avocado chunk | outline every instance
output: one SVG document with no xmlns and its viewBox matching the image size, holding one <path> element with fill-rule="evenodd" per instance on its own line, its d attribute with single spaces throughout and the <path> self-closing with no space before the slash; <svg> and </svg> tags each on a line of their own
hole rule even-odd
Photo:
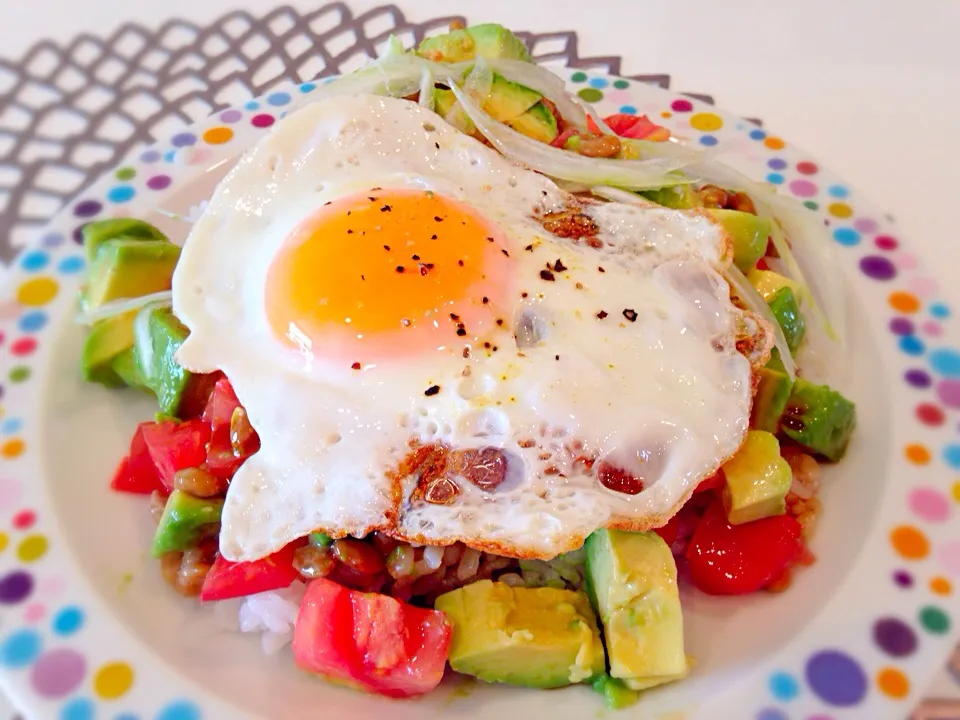
<svg viewBox="0 0 960 720">
<path fill-rule="evenodd" d="M 223 499 L 203 499 L 194 497 L 180 490 L 174 490 L 168 498 L 154 537 L 151 550 L 154 557 L 159 557 L 165 553 L 185 550 L 195 546 L 208 533 L 214 531 L 220 520 L 223 503 Z"/>
<path fill-rule="evenodd" d="M 587 598 L 583 593 L 552 588 L 513 587 L 506 584 L 483 580 L 442 595 L 435 601 L 435 608 L 446 613 L 454 628 L 449 663 L 455 671 L 476 677 L 487 682 L 497 682 L 528 687 L 553 688 L 582 682 L 604 671 L 604 651 L 595 616 Z"/>
<path fill-rule="evenodd" d="M 148 389 L 139 368 L 139 362 L 136 356 L 135 348 L 130 347 L 116 356 L 111 363 L 111 367 L 113 371 L 122 383 L 127 386 Z"/>
<path fill-rule="evenodd" d="M 169 242 L 147 242 L 142 239 L 113 238 L 102 242 L 91 264 L 86 284 L 81 297 L 85 309 L 92 310 L 111 300 L 138 297 L 170 289 L 173 272 L 179 258 L 180 248 Z"/>
<path fill-rule="evenodd" d="M 768 301 L 780 290 L 786 287 L 791 289 L 796 296 L 799 292 L 799 286 L 792 280 L 774 271 L 753 268 L 747 274 L 747 279 L 764 299 Z"/>
<path fill-rule="evenodd" d="M 121 387 L 128 383 L 116 371 L 113 365 L 116 358 L 133 347 L 134 341 L 134 332 L 133 328 L 136 312 L 133 311 L 104 319 L 95 323 L 85 339 L 81 357 L 81 368 L 84 381 L 100 383 L 108 387 Z"/>
<path fill-rule="evenodd" d="M 750 426 L 754 429 L 761 430 L 776 434 L 779 430 L 781 417 L 785 409 L 794 384 L 786 373 L 769 367 L 763 367 L 758 372 L 758 385 L 752 409 Z"/>
<path fill-rule="evenodd" d="M 730 525 L 737 525 L 784 513 L 786 509 L 785 499 L 792 482 L 792 472 L 789 464 L 781 457 L 779 442 L 773 434 L 765 431 L 752 430 L 747 433 L 744 443 L 735 455 L 722 466 L 726 482 L 723 492 L 723 500 Z"/>
<path fill-rule="evenodd" d="M 489 96 L 482 105 L 482 109 L 494 119 L 500 122 L 507 122 L 516 118 L 526 112 L 540 101 L 542 97 L 539 93 L 524 86 L 507 80 L 498 74 L 494 73 Z"/>
<path fill-rule="evenodd" d="M 795 354 L 805 336 L 805 320 L 794 292 L 790 287 L 784 286 L 774 293 L 767 301 L 768 306 L 782 329 L 791 354 Z"/>
<path fill-rule="evenodd" d="M 531 57 L 529 51 L 523 41 L 513 33 L 501 25 L 491 23 L 475 25 L 462 29 L 454 30 L 442 35 L 424 39 L 417 50 L 418 55 L 434 61 L 455 63 L 479 57 L 490 59 L 511 59 L 531 62 Z"/>
<path fill-rule="evenodd" d="M 533 139 L 546 143 L 552 142 L 558 135 L 557 121 L 550 109 L 540 100 L 528 110 L 522 114 L 506 123 L 511 128 Z"/>
<path fill-rule="evenodd" d="M 667 544 L 654 532 L 635 533 L 613 530 L 599 530 L 590 535 L 585 543 L 588 593 L 602 621 L 610 674 L 633 690 L 642 690 L 682 678 L 688 673 L 688 665 L 684 651 L 683 624 L 674 558 Z"/>
<path fill-rule="evenodd" d="M 603 695 L 605 706 L 609 709 L 614 710 L 623 709 L 633 705 L 639 700 L 639 692 L 629 688 L 620 680 L 612 677 L 605 673 L 594 678 L 590 683 L 593 690 Z"/>
<path fill-rule="evenodd" d="M 676 209 L 690 209 L 696 206 L 696 197 L 691 186 L 687 184 L 670 187 L 661 188 L 656 190 L 642 191 L 639 194 L 649 200 L 665 207 Z"/>
<path fill-rule="evenodd" d="M 113 218 L 89 223 L 83 227 L 82 232 L 83 244 L 88 261 L 92 262 L 97 256 L 100 246 L 108 240 L 121 238 L 125 239 L 169 242 L 166 236 L 155 227 L 150 224 L 134 218 Z"/>
<path fill-rule="evenodd" d="M 855 405 L 841 394 L 825 385 L 819 385 L 798 377 L 781 420 L 781 433 L 813 453 L 835 462 L 841 459 L 846 450 L 856 424 L 856 414 Z"/>
<path fill-rule="evenodd" d="M 213 375 L 194 374 L 177 363 L 174 356 L 190 332 L 173 314 L 169 308 L 147 306 L 139 311 L 135 337 L 139 367 L 144 384 L 156 394 L 161 413 L 171 416 L 180 417 L 196 414 L 201 410 L 215 380 Z"/>
<path fill-rule="evenodd" d="M 721 224 L 724 229 L 732 237 L 734 254 L 734 264 L 744 273 L 749 272 L 765 254 L 771 229 L 770 220 L 749 213 L 735 210 L 719 209 L 710 208 L 706 211 Z"/>
</svg>

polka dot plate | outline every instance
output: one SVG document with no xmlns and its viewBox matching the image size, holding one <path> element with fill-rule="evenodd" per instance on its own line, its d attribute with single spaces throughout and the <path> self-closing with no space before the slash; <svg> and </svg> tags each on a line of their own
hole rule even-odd
<svg viewBox="0 0 960 720">
<path fill-rule="evenodd" d="M 75 298 L 85 266 L 78 235 L 83 224 L 97 218 L 131 215 L 155 222 L 174 237 L 184 237 L 188 226 L 158 211 L 186 214 L 209 194 L 237 154 L 255 142 L 284 113 L 308 100 L 314 84 L 292 85 L 225 111 L 138 154 L 74 200 L 18 260 L 0 300 L 0 672 L 4 687 L 30 716 L 68 720 L 206 720 L 256 717 L 277 719 L 316 716 L 418 718 L 439 713 L 452 717 L 593 717 L 602 713 L 600 699 L 584 687 L 549 692 L 450 684 L 418 702 L 392 702 L 329 686 L 297 671 L 288 652 L 264 658 L 257 638 L 223 631 L 214 610 L 182 600 L 166 588 L 147 552 L 152 528 L 146 500 L 109 493 L 108 481 L 136 422 L 152 416 L 154 405 L 139 394 L 83 384 L 78 372 L 82 331 L 73 322 Z M 606 112 L 644 113 L 695 145 L 725 149 L 732 165 L 797 197 L 827 225 L 849 293 L 848 370 L 843 390 L 858 402 L 860 425 L 847 457 L 824 478 L 824 511 L 813 546 L 819 562 L 799 575 L 787 593 L 713 599 L 684 591 L 688 651 L 697 659 L 691 678 L 649 693 L 625 716 L 678 720 L 711 717 L 781 720 L 905 718 L 946 656 L 960 623 L 960 337 L 953 309 L 942 300 L 937 283 L 890 221 L 800 149 L 765 130 L 684 97 L 622 79 L 561 70 L 579 95 Z"/>
</svg>

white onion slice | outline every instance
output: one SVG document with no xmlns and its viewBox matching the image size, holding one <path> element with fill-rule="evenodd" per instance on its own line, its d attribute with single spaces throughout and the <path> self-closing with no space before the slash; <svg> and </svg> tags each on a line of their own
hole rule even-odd
<svg viewBox="0 0 960 720">
<path fill-rule="evenodd" d="M 724 272 L 724 276 L 730 284 L 736 294 L 749 310 L 762 317 L 773 326 L 775 345 L 779 351 L 784 368 L 791 380 L 796 379 L 796 367 L 784 334 L 782 329 L 766 302 L 737 267 L 731 264 Z"/>
<path fill-rule="evenodd" d="M 591 193 L 599 197 L 616 202 L 643 207 L 661 207 L 660 205 L 643 197 L 627 191 L 607 186 L 598 186 L 589 189 Z"/>
<path fill-rule="evenodd" d="M 102 320 L 137 310 L 147 305 L 152 304 L 172 306 L 172 291 L 161 291 L 134 298 L 125 298 L 106 303 L 92 310 L 83 312 L 74 319 L 76 323 L 90 326 Z"/>
<path fill-rule="evenodd" d="M 435 97 L 434 78 L 433 74 L 429 68 L 424 68 L 422 72 L 418 101 L 419 105 L 433 112 L 435 105 Z"/>
</svg>

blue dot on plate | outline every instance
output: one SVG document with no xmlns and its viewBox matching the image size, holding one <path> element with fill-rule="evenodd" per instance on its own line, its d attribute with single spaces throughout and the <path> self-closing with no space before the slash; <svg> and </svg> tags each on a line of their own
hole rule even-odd
<svg viewBox="0 0 960 720">
<path fill-rule="evenodd" d="M 932 368 L 937 372 L 945 376 L 954 377 L 960 376 L 960 352 L 950 348 L 939 348 L 931 352 L 929 357 Z"/>
<path fill-rule="evenodd" d="M 135 191 L 133 187 L 128 185 L 121 185 L 113 188 L 107 193 L 107 198 L 110 202 L 117 203 L 123 203 L 132 199 L 135 195 Z"/>
<path fill-rule="evenodd" d="M 201 716 L 200 710 L 194 703 L 187 701 L 176 701 L 164 707 L 156 717 L 156 720 L 200 720 Z"/>
<path fill-rule="evenodd" d="M 168 163 L 172 163 L 175 159 L 176 155 L 176 150 L 169 150 L 164 155 L 164 161 Z"/>
<path fill-rule="evenodd" d="M 935 317 L 941 319 L 949 317 L 950 313 L 949 307 L 942 303 L 935 303 L 929 306 L 929 312 Z"/>
<path fill-rule="evenodd" d="M 0 425 L 0 432 L 5 435 L 10 435 L 19 431 L 22 427 L 22 421 L 18 418 L 6 418 Z"/>
<path fill-rule="evenodd" d="M 943 456 L 946 463 L 953 469 L 960 469 L 960 445 L 953 444 L 948 446 L 944 449 Z"/>
<path fill-rule="evenodd" d="M 94 702 L 87 698 L 76 698 L 67 702 L 61 709 L 60 716 L 60 720 L 94 720 L 96 713 L 96 708 Z"/>
<path fill-rule="evenodd" d="M 36 310 L 24 314 L 18 322 L 18 326 L 21 331 L 29 333 L 36 332 L 42 329 L 47 324 L 47 315 L 42 311 Z"/>
<path fill-rule="evenodd" d="M 10 668 L 20 668 L 31 664 L 41 652 L 42 642 L 39 634 L 33 630 L 25 629 L 15 632 L 7 637 L 0 645 L 0 665 Z"/>
<path fill-rule="evenodd" d="M 302 83 L 299 87 L 299 90 L 303 93 L 308 93 L 312 91 L 316 88 L 316 84 L 311 82 Z"/>
<path fill-rule="evenodd" d="M 754 129 L 749 133 L 749 137 L 754 140 L 762 140 L 766 137 L 766 133 L 761 129 Z"/>
<path fill-rule="evenodd" d="M 767 708 L 759 712 L 756 717 L 756 720 L 789 720 L 786 714 L 780 710 L 773 708 Z"/>
<path fill-rule="evenodd" d="M 132 713 L 125 712 L 118 715 L 113 720 L 140 720 L 138 716 Z"/>
<path fill-rule="evenodd" d="M 702 145 L 710 147 L 717 145 L 718 141 L 716 137 L 712 135 L 702 135 L 699 141 Z"/>
<path fill-rule="evenodd" d="M 285 105 L 291 101 L 291 96 L 285 92 L 277 92 L 269 95 L 266 99 L 269 104 L 275 106 L 280 106 Z"/>
<path fill-rule="evenodd" d="M 20 263 L 22 269 L 28 272 L 36 272 L 41 270 L 46 267 L 49 262 L 49 256 L 46 252 L 40 251 L 32 251 L 27 253 L 21 258 Z"/>
<path fill-rule="evenodd" d="M 769 173 L 766 177 L 767 181 L 773 184 L 777 184 L 778 185 L 784 183 L 784 176 L 779 173 Z"/>
<path fill-rule="evenodd" d="M 77 607 L 73 606 L 69 606 L 61 610 L 55 617 L 53 621 L 53 629 L 55 633 L 65 636 L 70 635 L 76 632 L 82 627 L 84 620 L 84 612 Z"/>
<path fill-rule="evenodd" d="M 915 356 L 922 355 L 925 349 L 924 343 L 917 337 L 913 335 L 905 335 L 900 338 L 898 343 L 901 350 L 906 354 Z"/>
<path fill-rule="evenodd" d="M 779 672 L 772 674 L 769 680 L 769 687 L 771 692 L 776 699 L 782 701 L 789 701 L 795 699 L 799 693 L 799 684 L 795 677 L 785 672 Z"/>
<path fill-rule="evenodd" d="M 85 259 L 81 256 L 72 256 L 62 259 L 58 265 L 58 271 L 63 274 L 72 274 L 83 270 L 85 266 Z"/>
<path fill-rule="evenodd" d="M 594 88 L 600 89 L 607 88 L 608 82 L 605 78 L 591 78 L 589 81 L 589 85 Z"/>
<path fill-rule="evenodd" d="M 251 111 L 258 110 L 260 107 L 260 103 L 252 100 L 244 103 L 244 109 Z"/>
<path fill-rule="evenodd" d="M 832 185 L 827 188 L 827 193 L 831 196 L 837 198 L 846 198 L 849 194 L 848 190 L 845 186 L 839 185 Z"/>
<path fill-rule="evenodd" d="M 619 108 L 619 112 L 626 114 L 635 115 L 639 112 L 636 107 L 631 105 L 624 105 Z"/>
<path fill-rule="evenodd" d="M 834 230 L 833 235 L 834 240 L 844 246 L 854 246 L 860 243 L 861 237 L 859 233 L 852 228 L 846 227 L 839 227 Z"/>
</svg>

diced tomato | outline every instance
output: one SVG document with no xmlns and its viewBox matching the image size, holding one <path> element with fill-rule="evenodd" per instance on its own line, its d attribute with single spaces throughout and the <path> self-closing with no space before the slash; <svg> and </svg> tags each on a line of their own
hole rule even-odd
<svg viewBox="0 0 960 720">
<path fill-rule="evenodd" d="M 576 133 L 576 129 L 571 127 L 564 130 L 558 134 L 550 144 L 555 147 L 562 148 L 568 139 Z"/>
<path fill-rule="evenodd" d="M 290 544 L 275 553 L 257 561 L 245 562 L 232 562 L 218 555 L 207 575 L 202 587 L 200 595 L 201 601 L 214 601 L 250 595 L 288 587 L 300 575 L 293 565 L 295 550 L 304 544 L 301 540 Z"/>
<path fill-rule="evenodd" d="M 218 446 L 229 445 L 230 439 L 230 423 L 235 408 L 240 407 L 240 403 L 227 377 L 222 377 L 216 383 L 201 418 L 211 426 L 211 441 Z"/>
<path fill-rule="evenodd" d="M 449 652 L 452 630 L 443 612 L 414 607 L 387 596 L 350 590 L 326 579 L 316 579 L 310 583 L 299 611 L 293 638 L 293 651 L 296 662 L 301 669 L 364 690 L 395 698 L 415 696 L 433 690 L 441 682 Z"/>
<path fill-rule="evenodd" d="M 768 271 L 770 268 L 766 261 L 765 257 L 761 257 L 756 264 L 756 268 L 759 270 Z"/>
<path fill-rule="evenodd" d="M 139 494 L 149 494 L 156 490 L 166 493 L 168 489 L 163 484 L 147 447 L 141 425 L 136 431 L 132 439 L 128 456 L 122 460 L 115 473 L 110 486 L 113 490 Z"/>
<path fill-rule="evenodd" d="M 622 113 L 607 116 L 604 120 L 614 133 L 621 137 L 632 139 L 665 140 L 670 138 L 669 130 L 652 122 L 644 115 L 634 115 Z M 594 121 L 588 116 L 588 128 L 595 133 L 599 133 L 600 129 Z"/>
<path fill-rule="evenodd" d="M 718 470 L 718 472 L 713 475 L 706 478 L 700 482 L 694 492 L 695 493 L 699 493 L 722 488 L 725 484 L 725 478 L 722 470 Z"/>
<path fill-rule="evenodd" d="M 200 418 L 183 422 L 164 421 L 159 423 L 153 422 L 142 423 L 140 427 L 146 447 L 159 475 L 161 481 L 168 491 L 173 489 L 174 475 L 179 470 L 201 466 L 205 462 L 207 454 L 207 443 L 210 438 L 210 426 Z"/>
<path fill-rule="evenodd" d="M 709 594 L 718 595 L 746 594 L 758 591 L 784 574 L 785 570 L 802 556 L 804 546 L 799 523 L 791 516 L 785 515 L 770 517 L 737 526 L 728 524 L 722 503 L 719 497 L 710 505 L 695 532 L 686 552 L 692 580 L 699 589 Z"/>
<path fill-rule="evenodd" d="M 686 503 L 670 520 L 667 524 L 660 528 L 655 530 L 673 550 L 678 540 L 685 541 L 689 539 L 699 524 L 702 510 L 699 503 L 694 499 Z"/>
<path fill-rule="evenodd" d="M 668 546 L 672 546 L 678 537 L 680 526 L 678 514 L 671 518 L 666 525 L 655 529 L 655 531 L 665 542 Z"/>
</svg>

